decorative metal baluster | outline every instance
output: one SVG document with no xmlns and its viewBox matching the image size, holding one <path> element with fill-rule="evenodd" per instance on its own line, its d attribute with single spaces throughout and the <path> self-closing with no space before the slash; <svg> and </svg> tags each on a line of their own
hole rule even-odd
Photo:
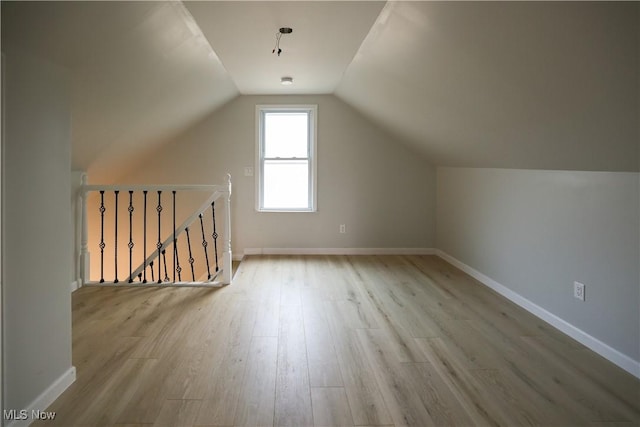
<svg viewBox="0 0 640 427">
<path fill-rule="evenodd" d="M 133 191 L 129 189 L 129 205 L 128 209 L 129 215 L 129 241 L 128 245 L 129 251 L 129 269 L 130 273 L 128 282 L 133 284 L 132 256 L 134 244 L 132 238 L 132 228 L 134 207 L 133 206 Z"/>
<path fill-rule="evenodd" d="M 104 195 L 105 191 L 101 189 L 100 193 L 101 197 L 101 201 L 99 210 L 101 215 L 101 236 L 99 246 L 101 255 L 100 268 L 100 283 L 104 283 L 104 250 L 106 246 L 104 239 L 104 214 L 106 210 L 104 203 Z"/>
<path fill-rule="evenodd" d="M 203 222 L 203 215 L 199 214 L 202 236 L 202 244 L 204 251 L 207 269 L 208 275 L 208 280 L 210 280 L 211 276 L 209 262 L 207 247 L 208 244 L 205 237 L 205 234 Z"/>
<path fill-rule="evenodd" d="M 161 231 L 161 214 L 162 210 L 161 199 L 161 195 L 162 191 L 158 190 L 157 192 L 158 196 L 158 204 L 156 208 L 158 215 L 158 235 L 157 248 L 159 261 L 158 264 L 158 283 L 162 283 L 161 272 L 161 266 L 160 257 L 162 252 Z"/>
<path fill-rule="evenodd" d="M 151 281 L 153 282 L 155 281 L 154 276 L 154 268 L 153 270 L 154 265 L 154 261 L 150 261 L 149 265 L 151 273 Z"/>
<path fill-rule="evenodd" d="M 176 230 L 176 192 L 177 191 L 173 190 L 173 233 L 174 255 L 174 269 L 173 278 L 174 284 L 176 281 L 176 274 L 177 272 L 179 282 L 181 280 L 181 273 L 182 267 L 181 269 L 179 258 L 177 245 Z"/>
<path fill-rule="evenodd" d="M 119 190 L 114 190 L 115 196 L 115 224 L 114 255 L 114 262 L 115 276 L 114 283 L 119 283 L 118 276 L 118 254 L 117 250 L 118 236 L 118 206 Z"/>
<path fill-rule="evenodd" d="M 143 190 L 144 199 L 143 216 L 143 279 L 142 283 L 147 283 L 147 278 L 146 274 L 147 264 L 146 266 L 147 258 L 147 196 L 148 190 Z"/>
<path fill-rule="evenodd" d="M 177 246 L 177 239 L 175 243 L 174 241 L 175 247 L 176 267 L 175 271 L 176 270 L 179 282 L 182 282 L 181 275 L 182 267 L 180 266 L 179 257 Z M 175 279 L 174 277 L 174 281 L 175 283 Z"/>
<path fill-rule="evenodd" d="M 219 269 L 218 264 L 218 257 L 217 242 L 218 234 L 216 230 L 215 209 L 215 201 L 211 203 L 212 218 L 213 224 L 213 231 L 212 235 L 214 243 L 215 261 L 215 270 L 217 273 Z"/>
<path fill-rule="evenodd" d="M 164 263 L 164 275 L 165 273 L 164 280 L 165 282 L 169 282 L 170 280 L 170 278 L 168 276 L 167 264 L 166 257 L 166 249 L 163 249 L 162 252 L 162 256 Z"/>
<path fill-rule="evenodd" d="M 186 231 L 189 254 L 189 258 L 188 261 L 191 267 L 192 277 L 192 281 L 196 282 L 195 281 L 194 262 L 195 261 L 192 255 L 191 245 L 190 240 L 189 228 L 188 227 L 184 230 Z"/>
</svg>

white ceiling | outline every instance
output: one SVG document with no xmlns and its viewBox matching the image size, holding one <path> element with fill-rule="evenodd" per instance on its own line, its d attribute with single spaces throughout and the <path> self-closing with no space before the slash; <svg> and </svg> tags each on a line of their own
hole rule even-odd
<svg viewBox="0 0 640 427">
<path fill-rule="evenodd" d="M 640 88 L 640 2 L 421 2 L 388 2 L 334 94 L 412 146 L 436 165 L 541 169 L 607 170 L 639 170 Z"/>
<path fill-rule="evenodd" d="M 108 182 L 189 127 L 240 94 L 334 93 L 402 143 L 411 146 L 435 165 L 586 170 L 638 170 L 640 155 L 640 2 L 419 2 L 328 1 L 188 2 L 59 2 L 2 2 L 2 44 L 12 43 L 69 68 L 72 80 L 73 168 L 88 170 L 94 181 Z M 279 27 L 292 26 L 293 34 L 281 36 L 281 57 L 271 54 Z M 279 78 L 287 75 L 296 79 L 293 87 L 280 86 Z"/>
<path fill-rule="evenodd" d="M 242 94 L 332 94 L 385 3 L 381 1 L 322 1 L 318 2 L 296 1 L 270 1 L 200 2 L 185 3 Z M 282 55 L 272 53 L 278 31 L 280 27 L 291 27 L 293 33 L 282 35 L 280 42 Z M 294 84 L 290 86 L 281 86 L 280 81 L 283 76 L 293 77 Z"/>
<path fill-rule="evenodd" d="M 79 170 L 88 170 L 94 182 L 112 182 L 150 153 L 239 94 L 236 87 L 186 8 L 179 2 L 89 2 L 2 2 L 3 42 L 18 45 L 70 70 L 72 91 L 72 168 Z"/>
</svg>

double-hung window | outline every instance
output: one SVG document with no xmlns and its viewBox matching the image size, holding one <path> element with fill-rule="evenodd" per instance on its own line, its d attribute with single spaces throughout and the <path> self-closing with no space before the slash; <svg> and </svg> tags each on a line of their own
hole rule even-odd
<svg viewBox="0 0 640 427">
<path fill-rule="evenodd" d="M 293 106 L 273 106 L 257 105 L 257 189 L 257 210 L 262 211 L 290 211 L 311 212 L 316 210 L 316 163 L 316 127 L 317 105 Z"/>
</svg>

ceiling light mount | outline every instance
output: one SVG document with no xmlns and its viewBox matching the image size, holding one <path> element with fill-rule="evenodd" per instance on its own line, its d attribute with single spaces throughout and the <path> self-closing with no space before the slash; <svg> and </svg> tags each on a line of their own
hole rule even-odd
<svg viewBox="0 0 640 427">
<path fill-rule="evenodd" d="M 281 27 L 276 34 L 276 41 L 274 49 L 273 48 L 272 53 L 277 53 L 278 56 L 280 56 L 282 52 L 282 50 L 280 47 L 280 38 L 281 38 L 283 34 L 291 34 L 293 31 L 293 29 L 289 27 Z"/>
<path fill-rule="evenodd" d="M 286 86 L 294 84 L 293 83 L 293 78 L 288 76 L 284 76 L 286 77 L 281 77 L 281 84 Z"/>
</svg>

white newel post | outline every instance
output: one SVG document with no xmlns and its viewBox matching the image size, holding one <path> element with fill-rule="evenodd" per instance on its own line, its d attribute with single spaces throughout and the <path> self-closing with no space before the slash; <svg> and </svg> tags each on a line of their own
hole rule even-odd
<svg viewBox="0 0 640 427">
<path fill-rule="evenodd" d="M 227 173 L 226 182 L 228 187 L 226 196 L 224 197 L 225 225 L 223 256 L 223 284 L 231 284 L 232 280 L 232 258 L 231 235 L 231 196 L 232 190 L 231 175 Z"/>
<path fill-rule="evenodd" d="M 79 261 L 80 265 L 80 281 L 79 285 L 81 286 L 89 282 L 90 278 L 90 267 L 88 247 L 88 235 L 87 212 L 87 200 L 88 194 L 84 188 L 87 184 L 87 174 L 82 174 L 82 186 L 80 189 L 81 217 L 81 232 Z"/>
</svg>

